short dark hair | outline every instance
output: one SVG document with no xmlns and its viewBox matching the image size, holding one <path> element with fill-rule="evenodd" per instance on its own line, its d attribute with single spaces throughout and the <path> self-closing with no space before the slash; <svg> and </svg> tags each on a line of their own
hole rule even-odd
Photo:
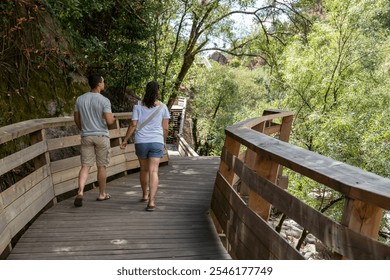
<svg viewBox="0 0 390 280">
<path fill-rule="evenodd" d="M 91 74 L 88 78 L 88 82 L 91 89 L 93 89 L 97 87 L 100 82 L 102 82 L 102 76 L 98 74 Z"/>
</svg>

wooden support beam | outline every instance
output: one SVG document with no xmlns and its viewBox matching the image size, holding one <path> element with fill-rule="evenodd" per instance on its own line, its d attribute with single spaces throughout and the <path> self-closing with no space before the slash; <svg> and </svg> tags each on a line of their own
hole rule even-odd
<svg viewBox="0 0 390 280">
<path fill-rule="evenodd" d="M 230 154 L 237 156 L 239 155 L 240 147 L 240 143 L 239 143 L 232 138 L 228 136 L 226 136 L 224 146 Z M 222 175 L 229 183 L 229 184 L 233 184 L 234 180 L 234 173 L 232 169 L 222 161 L 221 161 L 219 170 Z"/>
<path fill-rule="evenodd" d="M 381 222 L 383 215 L 383 209 L 371 204 L 358 200 L 354 199 L 346 198 L 343 215 L 342 219 L 341 224 L 356 232 L 368 237 L 370 237 L 377 240 Z M 336 254 L 336 258 L 347 259 L 346 257 Z"/>
<path fill-rule="evenodd" d="M 271 160 L 263 156 L 259 155 L 249 149 L 247 152 L 247 157 L 245 161 L 249 168 L 257 172 L 261 176 L 276 184 L 278 172 L 279 165 Z M 248 205 L 249 207 L 266 221 L 269 219 L 270 212 L 271 208 L 271 204 L 268 202 L 255 192 L 251 190 L 249 194 Z"/>
</svg>

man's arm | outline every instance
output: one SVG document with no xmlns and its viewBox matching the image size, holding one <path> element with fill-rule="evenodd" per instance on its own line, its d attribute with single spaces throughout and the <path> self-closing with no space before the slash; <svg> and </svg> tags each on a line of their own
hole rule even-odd
<svg viewBox="0 0 390 280">
<path fill-rule="evenodd" d="M 76 112 L 75 110 L 74 115 L 74 120 L 77 126 L 81 131 L 82 128 L 81 121 L 80 112 Z"/>
<path fill-rule="evenodd" d="M 114 125 L 116 121 L 115 116 L 114 118 L 113 113 L 109 112 L 104 112 L 104 117 L 106 121 L 107 125 Z"/>
</svg>

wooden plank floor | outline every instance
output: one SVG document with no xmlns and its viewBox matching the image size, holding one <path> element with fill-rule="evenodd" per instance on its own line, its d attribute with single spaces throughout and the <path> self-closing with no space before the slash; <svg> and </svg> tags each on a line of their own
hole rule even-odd
<svg viewBox="0 0 390 280">
<path fill-rule="evenodd" d="M 99 260 L 104 259 L 119 260 L 136 259 L 140 260 L 149 259 L 193 259 L 197 260 L 218 259 L 229 259 L 230 257 L 223 247 L 216 233 L 208 212 L 216 173 L 219 165 L 219 158 L 200 157 L 196 158 L 187 158 L 171 157 L 168 165 L 160 167 L 160 182 L 156 202 L 156 209 L 153 213 L 145 211 L 146 203 L 139 202 L 141 191 L 138 178 L 139 173 L 131 174 L 114 180 L 108 183 L 107 192 L 112 195 L 112 199 L 101 202 L 96 201 L 97 189 L 90 190 L 84 194 L 84 207 L 77 208 L 73 206 L 73 198 L 60 202 L 39 216 L 21 238 L 7 258 L 12 260 L 19 259 L 27 260 L 40 259 L 76 259 Z"/>
</svg>

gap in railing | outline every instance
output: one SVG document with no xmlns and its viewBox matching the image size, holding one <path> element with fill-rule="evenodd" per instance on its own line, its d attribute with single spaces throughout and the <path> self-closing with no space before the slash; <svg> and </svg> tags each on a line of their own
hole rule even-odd
<svg viewBox="0 0 390 280">
<path fill-rule="evenodd" d="M 339 193 L 328 187 L 283 166 L 283 176 L 288 178 L 288 188 L 285 190 L 299 200 L 320 212 L 324 215 L 335 221 L 341 221 L 345 201 L 343 196 Z M 272 206 L 269 224 L 278 232 L 307 259 L 333 259 L 333 253 L 318 237 L 314 235 L 297 222 L 278 209 Z M 328 212 L 331 208 L 335 211 Z"/>
<path fill-rule="evenodd" d="M 271 204 L 270 214 L 267 223 L 285 239 L 291 246 L 296 248 L 307 259 L 332 259 L 332 252 L 316 237 L 309 232 L 308 232 L 298 223 L 289 217 L 288 217 L 281 211 L 272 205 Z M 249 196 L 245 187 L 245 186 L 238 177 L 232 187 L 239 195 L 244 202 L 248 205 Z M 223 244 L 226 244 L 226 237 L 222 234 L 220 237 Z M 313 200 L 310 201 L 304 201 L 308 204 L 316 208 L 313 204 Z M 299 176 L 301 175 L 290 170 L 286 170 L 288 174 L 294 173 Z M 293 193 L 290 193 L 293 195 L 299 199 L 303 199 Z M 318 184 L 318 183 L 310 179 L 306 178 L 314 183 Z M 321 199 L 318 197 L 314 199 L 315 200 Z M 301 245 L 297 246 L 300 241 Z M 329 190 L 332 190 L 323 185 Z M 286 191 L 290 192 L 288 188 Z"/>
<path fill-rule="evenodd" d="M 78 128 L 75 126 L 65 126 L 61 127 L 51 128 L 46 129 L 46 139 L 59 139 L 70 136 L 78 136 L 80 132 Z M 60 149 L 51 150 L 49 153 L 51 162 L 71 157 L 76 156 L 80 156 L 80 147 L 79 145 L 77 146 L 73 146 Z"/>
<path fill-rule="evenodd" d="M 32 160 L 31 160 L 11 170 L 0 176 L 0 192 L 4 191 L 17 182 L 34 171 L 34 164 Z M 30 138 L 27 134 L 26 136 L 22 136 L 11 141 L 4 143 L 0 144 L 0 158 L 5 158 L 13 154 L 18 152 L 31 145 L 30 142 Z"/>
</svg>

